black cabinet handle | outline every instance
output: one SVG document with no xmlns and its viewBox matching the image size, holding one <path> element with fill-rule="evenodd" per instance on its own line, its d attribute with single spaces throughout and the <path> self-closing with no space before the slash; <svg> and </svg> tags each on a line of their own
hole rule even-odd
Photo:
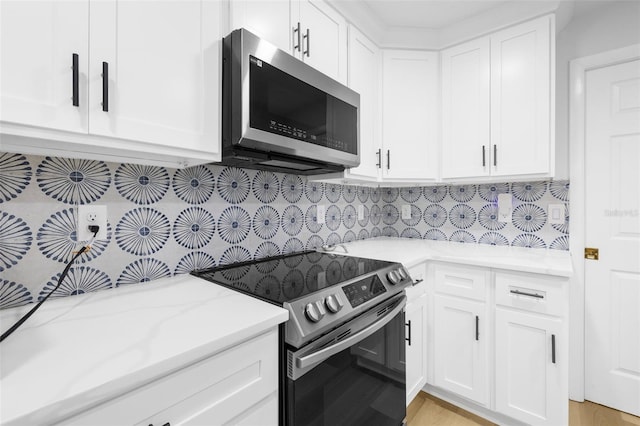
<svg viewBox="0 0 640 426">
<path fill-rule="evenodd" d="M 495 168 L 497 165 L 497 145 L 494 144 L 493 160 L 494 166 Z"/>
<path fill-rule="evenodd" d="M 551 337 L 552 353 L 552 363 L 555 364 L 556 362 L 556 351 L 555 336 L 553 333 Z"/>
<path fill-rule="evenodd" d="M 479 316 L 475 316 L 475 340 L 478 341 L 479 339 Z"/>
<path fill-rule="evenodd" d="M 381 168 L 381 149 L 378 149 L 377 152 L 378 162 L 377 160 L 376 166 L 379 168 Z"/>
<path fill-rule="evenodd" d="M 305 54 L 308 58 L 310 55 L 310 32 L 309 28 L 307 28 L 306 33 L 303 37 L 303 40 L 306 40 L 306 46 L 307 46 L 305 51 L 303 51 L 303 57 Z"/>
<path fill-rule="evenodd" d="M 102 110 L 108 113 L 109 107 L 108 98 L 109 100 L 108 91 L 108 62 L 102 62 L 102 87 L 103 91 Z"/>
<path fill-rule="evenodd" d="M 301 51 L 301 26 L 300 22 L 298 22 L 296 27 L 293 29 L 294 37 L 297 35 L 297 45 L 295 45 L 293 46 L 294 50 L 296 49 L 299 51 Z"/>
<path fill-rule="evenodd" d="M 482 166 L 485 167 L 486 163 L 486 157 L 485 148 L 486 148 L 484 144 L 482 147 Z"/>
<path fill-rule="evenodd" d="M 412 285 L 414 285 L 414 286 L 424 281 L 424 279 L 415 279 L 417 280 L 413 281 Z"/>
<path fill-rule="evenodd" d="M 387 150 L 387 168 L 389 171 L 390 167 L 390 150 Z"/>
<path fill-rule="evenodd" d="M 168 422 L 162 425 L 163 426 L 170 426 L 170 422 Z M 153 424 L 149 424 L 149 426 L 154 426 Z"/>
<path fill-rule="evenodd" d="M 73 106 L 79 107 L 79 55 L 73 52 L 72 57 L 72 102 Z"/>
<path fill-rule="evenodd" d="M 404 325 L 407 326 L 408 326 L 408 338 L 405 338 L 405 339 L 408 343 L 409 346 L 411 346 L 411 320 L 407 320 L 409 321 Z"/>
</svg>

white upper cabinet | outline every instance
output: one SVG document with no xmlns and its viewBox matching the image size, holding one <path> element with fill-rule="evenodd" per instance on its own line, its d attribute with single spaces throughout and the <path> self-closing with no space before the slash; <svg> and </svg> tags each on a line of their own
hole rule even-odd
<svg viewBox="0 0 640 426">
<path fill-rule="evenodd" d="M 551 103 L 554 98 L 551 94 L 553 70 L 551 39 L 552 18 L 548 16 L 498 32 L 491 36 L 491 140 L 492 150 L 491 175 L 506 176 L 528 174 L 551 174 L 554 163 L 550 157 L 550 153 L 555 151 L 552 142 L 555 131 L 551 126 Z"/>
<path fill-rule="evenodd" d="M 379 177 L 381 152 L 379 96 L 380 90 L 380 84 L 379 71 L 381 66 L 380 49 L 354 27 L 349 26 L 349 48 L 348 79 L 349 87 L 360 94 L 360 165 L 345 172 L 346 177 L 353 178 L 361 178 L 375 180 Z"/>
<path fill-rule="evenodd" d="M 3 135 L 0 150 L 27 154 L 52 155 L 171 166 L 178 167 L 220 160 L 220 75 L 222 8 L 220 1 L 190 0 L 179 2 L 105 1 L 41 2 L 2 1 L 2 82 L 0 89 L 2 104 L 0 131 Z"/>
<path fill-rule="evenodd" d="M 50 1 L 32 2 L 3 0 L 0 4 L 0 121 L 77 132 L 87 132 L 88 91 L 86 86 L 89 56 L 88 51 L 89 1 Z"/>
<path fill-rule="evenodd" d="M 94 134 L 166 145 L 179 145 L 184 148 L 205 151 L 210 150 L 218 143 L 219 87 L 221 78 L 219 68 L 219 30 L 215 24 L 217 17 L 215 2 L 190 0 L 180 2 L 100 1 L 90 4 L 90 43 L 91 59 L 89 67 L 90 117 L 90 132 Z M 108 87 L 103 84 L 108 74 Z"/>
<path fill-rule="evenodd" d="M 344 84 L 347 82 L 347 21 L 324 0 L 258 1 L 231 0 L 230 4 L 231 28 L 235 29 L 243 27 L 317 69 L 332 78 Z"/>
<path fill-rule="evenodd" d="M 554 167 L 553 82 L 554 77 L 553 16 L 545 16 L 442 51 L 442 179 L 518 176 L 546 177 L 553 176 Z"/>
<path fill-rule="evenodd" d="M 438 84 L 438 53 L 433 52 L 402 50 L 383 50 L 382 99 L 382 113 L 383 121 L 382 140 L 383 150 L 382 154 L 383 178 L 384 182 L 433 181 L 438 175 Z"/>
<path fill-rule="evenodd" d="M 442 71 L 442 178 L 451 178 L 473 176 L 484 176 L 488 174 L 489 167 L 490 123 L 490 72 L 490 43 L 488 38 L 482 38 L 443 51 L 441 55 Z"/>
<path fill-rule="evenodd" d="M 240 28 L 244 28 L 261 38 L 268 41 L 285 52 L 292 53 L 292 30 L 290 26 L 292 21 L 291 16 L 291 5 L 289 0 L 260 1 L 230 0 L 231 30 Z M 297 25 L 297 21 L 293 24 Z M 297 31 L 295 35 L 297 37 Z"/>
</svg>

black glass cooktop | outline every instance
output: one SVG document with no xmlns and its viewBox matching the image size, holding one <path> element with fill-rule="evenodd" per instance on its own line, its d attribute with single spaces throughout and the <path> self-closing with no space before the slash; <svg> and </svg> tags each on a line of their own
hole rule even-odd
<svg viewBox="0 0 640 426">
<path fill-rule="evenodd" d="M 193 275 L 242 292 L 278 305 L 307 295 L 322 289 L 378 270 L 392 264 L 391 262 L 310 251 L 221 266 L 204 270 L 192 271 Z"/>
</svg>

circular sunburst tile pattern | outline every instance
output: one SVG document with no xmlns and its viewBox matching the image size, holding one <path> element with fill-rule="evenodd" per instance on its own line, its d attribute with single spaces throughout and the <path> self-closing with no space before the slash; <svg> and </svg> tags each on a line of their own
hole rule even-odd
<svg viewBox="0 0 640 426">
<path fill-rule="evenodd" d="M 570 185 L 569 181 L 552 181 L 549 185 L 549 190 L 552 196 L 561 201 L 568 202 L 569 198 Z"/>
<path fill-rule="evenodd" d="M 493 183 L 491 184 L 487 184 L 479 185 L 478 189 L 478 193 L 483 200 L 490 202 L 497 202 L 498 194 L 503 193 L 509 193 L 509 185 L 505 183 Z"/>
<path fill-rule="evenodd" d="M 261 259 L 280 255 L 280 248 L 274 243 L 270 241 L 267 241 L 260 244 L 257 248 L 254 254 L 254 259 Z M 257 263 L 255 267 L 258 267 Z"/>
<path fill-rule="evenodd" d="M 390 204 L 385 204 L 382 209 L 382 219 L 385 225 L 393 225 L 398 222 L 400 216 L 398 209 L 394 205 Z"/>
<path fill-rule="evenodd" d="M 483 206 L 478 214 L 478 221 L 483 228 L 494 231 L 502 229 L 506 226 L 507 222 L 499 222 L 498 217 L 498 209 L 497 205 L 493 204 L 488 204 Z"/>
<path fill-rule="evenodd" d="M 317 235 L 314 235 L 309 238 L 305 247 L 306 250 L 315 250 L 320 248 L 324 245 L 324 241 L 321 237 Z"/>
<path fill-rule="evenodd" d="M 342 220 L 344 225 L 347 229 L 351 229 L 354 227 L 357 220 L 357 213 L 355 208 L 351 205 L 347 205 L 344 209 L 342 213 Z"/>
<path fill-rule="evenodd" d="M 438 203 L 443 201 L 447 194 L 447 187 L 443 186 L 434 186 L 432 187 L 423 187 L 423 193 L 424 197 L 429 201 L 433 203 Z"/>
<path fill-rule="evenodd" d="M 144 165 L 130 164 L 121 164 L 116 171 L 114 177 L 114 184 L 119 194 L 124 198 L 136 204 L 143 205 L 152 204 L 161 200 L 167 192 L 170 184 L 168 171 L 163 167 L 157 167 Z"/>
<path fill-rule="evenodd" d="M 165 263 L 156 259 L 148 258 L 142 258 L 144 259 L 139 259 L 126 266 L 120 275 L 116 283 L 116 286 L 148 282 L 153 280 L 171 276 L 171 271 Z"/>
<path fill-rule="evenodd" d="M 333 203 L 337 203 L 340 199 L 342 190 L 342 186 L 341 185 L 333 184 L 326 184 L 325 189 L 325 195 L 328 200 Z"/>
<path fill-rule="evenodd" d="M 433 204 L 426 207 L 424 211 L 423 216 L 425 223 L 431 227 L 436 228 L 440 227 L 444 225 L 448 217 L 447 212 L 443 207 L 437 204 Z"/>
<path fill-rule="evenodd" d="M 396 201 L 399 195 L 399 190 L 396 188 L 385 188 L 381 190 L 382 194 L 382 198 L 385 203 L 392 203 Z"/>
<path fill-rule="evenodd" d="M 262 203 L 270 203 L 276 200 L 280 189 L 280 185 L 277 177 L 274 173 L 267 171 L 261 171 L 263 170 L 257 172 L 252 181 L 252 188 L 254 196 Z"/>
<path fill-rule="evenodd" d="M 225 250 L 221 256 L 219 264 L 223 265 L 228 264 L 242 262 L 252 260 L 252 256 L 250 252 L 246 248 L 239 246 L 232 246 Z"/>
<path fill-rule="evenodd" d="M 442 241 L 447 241 L 448 239 L 446 235 L 440 230 L 436 229 L 431 229 L 426 232 L 423 238 L 427 240 Z"/>
<path fill-rule="evenodd" d="M 72 267 L 58 289 L 50 297 L 54 297 L 71 296 L 111 288 L 112 286 L 111 281 L 107 274 L 97 269 L 87 266 L 81 266 L 77 267 Z M 37 300 L 41 300 L 55 288 L 61 276 L 61 272 L 51 278 L 41 291 Z"/>
<path fill-rule="evenodd" d="M 477 242 L 481 244 L 493 245 L 504 246 L 508 246 L 509 242 L 505 236 L 499 233 L 495 232 L 488 232 L 483 234 Z"/>
<path fill-rule="evenodd" d="M 514 226 L 520 230 L 528 233 L 540 231 L 546 222 L 546 212 L 540 207 L 534 204 L 525 203 L 520 205 L 515 208 L 512 214 L 512 222 Z"/>
<path fill-rule="evenodd" d="M 357 195 L 358 199 L 361 203 L 365 203 L 369 200 L 370 188 L 368 187 L 360 186 L 362 187 L 357 187 Z"/>
<path fill-rule="evenodd" d="M 263 239 L 271 239 L 277 234 L 280 224 L 280 218 L 276 209 L 270 206 L 260 206 L 256 212 L 253 219 L 253 230 L 257 236 Z"/>
<path fill-rule="evenodd" d="M 325 219 L 325 223 L 328 228 L 333 231 L 337 230 L 340 226 L 341 222 L 341 213 L 340 208 L 336 205 L 332 205 L 326 210 Z"/>
<path fill-rule="evenodd" d="M 399 233 L 398 232 L 394 227 L 390 226 L 384 226 L 382 230 L 382 235 L 386 237 L 399 237 Z"/>
<path fill-rule="evenodd" d="M 182 246 L 188 249 L 194 250 L 202 248 L 210 242 L 215 232 L 215 219 L 208 211 L 200 207 L 191 207 L 182 211 L 178 216 L 174 223 L 173 232 L 176 242 Z"/>
<path fill-rule="evenodd" d="M 317 203 L 321 200 L 324 193 L 324 184 L 319 182 L 307 182 L 305 186 L 305 194 L 308 200 L 313 203 Z"/>
<path fill-rule="evenodd" d="M 357 240 L 365 240 L 369 238 L 370 238 L 370 232 L 365 229 L 361 229 L 358 234 Z"/>
<path fill-rule="evenodd" d="M 222 199 L 231 204 L 237 204 L 246 200 L 250 190 L 250 181 L 246 172 L 241 169 L 233 167 L 226 167 L 219 175 L 217 183 L 218 192 Z"/>
<path fill-rule="evenodd" d="M 198 166 L 177 170 L 173 178 L 173 188 L 177 197 L 189 204 L 201 204 L 209 201 L 213 193 L 215 185 L 215 179 L 213 173 L 207 166 Z"/>
<path fill-rule="evenodd" d="M 281 187 L 283 197 L 290 203 L 297 203 L 301 198 L 304 191 L 304 185 L 302 180 L 299 176 L 295 175 L 285 175 L 282 180 Z"/>
<path fill-rule="evenodd" d="M 370 218 L 371 223 L 376 226 L 380 224 L 380 222 L 382 219 L 382 211 L 378 205 L 373 205 L 371 208 L 369 216 Z"/>
<path fill-rule="evenodd" d="M 329 234 L 326 240 L 326 244 L 330 246 L 336 245 L 342 243 L 342 239 L 340 235 L 334 232 L 330 234 Z"/>
<path fill-rule="evenodd" d="M 304 215 L 301 209 L 294 205 L 290 205 L 282 212 L 281 223 L 282 228 L 285 233 L 291 236 L 297 235 L 301 232 L 304 221 Z"/>
<path fill-rule="evenodd" d="M 370 188 L 370 193 L 369 191 L 370 198 L 373 203 L 378 203 L 381 199 L 381 189 L 376 187 L 377 188 Z"/>
<path fill-rule="evenodd" d="M 111 176 L 108 168 L 104 162 L 90 160 L 46 157 L 38 167 L 36 174 L 39 187 L 46 195 L 56 200 L 69 204 L 88 204 L 101 198 L 110 186 L 111 182 Z"/>
<path fill-rule="evenodd" d="M 420 232 L 419 232 L 414 228 L 408 227 L 410 228 L 406 228 L 401 232 L 400 237 L 405 238 L 409 238 L 420 239 L 422 238 Z"/>
<path fill-rule="evenodd" d="M 317 210 L 317 206 L 312 204 L 307 210 L 305 216 L 305 224 L 307 228 L 310 232 L 316 233 L 320 231 L 324 225 L 319 223 L 318 224 Z"/>
<path fill-rule="evenodd" d="M 116 242 L 121 249 L 129 253 L 140 256 L 147 256 L 157 252 L 164 247 L 170 235 L 171 224 L 165 215 L 156 210 L 151 208 L 142 207 L 130 211 L 125 214 L 116 227 Z"/>
<path fill-rule="evenodd" d="M 547 188 L 546 182 L 517 182 L 512 184 L 511 191 L 514 197 L 521 201 L 526 202 L 532 202 L 540 200 L 545 193 Z"/>
<path fill-rule="evenodd" d="M 189 273 L 195 270 L 199 270 L 211 268 L 216 265 L 215 259 L 210 255 L 203 252 L 197 251 L 189 253 L 180 259 L 178 263 L 174 272 L 175 275 Z"/>
<path fill-rule="evenodd" d="M 476 191 L 475 185 L 455 185 L 449 187 L 449 193 L 452 199 L 456 201 L 461 203 L 465 203 L 471 201 L 475 195 Z"/>
<path fill-rule="evenodd" d="M 223 211 L 220 216 L 218 222 L 218 231 L 222 240 L 230 244 L 237 244 L 246 238 L 251 228 L 251 218 L 247 212 L 242 208 L 238 206 L 230 206 Z"/>
<path fill-rule="evenodd" d="M 539 237 L 533 234 L 520 234 L 512 240 L 511 246 L 519 247 L 532 248 L 546 248 L 545 242 Z"/>
<path fill-rule="evenodd" d="M 449 213 L 449 220 L 456 228 L 461 229 L 468 229 L 475 223 L 476 219 L 476 214 L 474 209 L 469 206 L 465 204 L 458 204 L 451 209 Z"/>
<path fill-rule="evenodd" d="M 551 249 L 568 251 L 570 248 L 569 241 L 569 237 L 568 235 L 564 235 L 557 238 L 551 243 L 549 247 Z"/>
<path fill-rule="evenodd" d="M 449 241 L 453 242 L 468 243 L 476 243 L 476 240 L 474 236 L 468 232 L 466 231 L 460 230 L 454 232 L 449 239 Z"/>
<path fill-rule="evenodd" d="M 21 284 L 17 284 L 17 283 L 3 279 L 0 282 L 0 309 L 3 309 L 27 304 L 32 302 L 33 298 L 27 288 Z"/>
<path fill-rule="evenodd" d="M 31 179 L 32 173 L 32 168 L 24 155 L 5 153 L 0 152 L 0 203 L 14 199 L 27 187 Z"/>
<path fill-rule="evenodd" d="M 357 188 L 349 185 L 350 186 L 344 186 L 342 192 L 343 199 L 348 203 L 352 203 L 355 201 L 357 194 Z"/>
<path fill-rule="evenodd" d="M 16 265 L 21 260 L 31 247 L 33 237 L 30 229 L 24 220 L 11 214 L 4 212 L 0 212 L 0 272 L 1 272 Z"/>
<path fill-rule="evenodd" d="M 357 238 L 356 234 L 353 231 L 349 230 L 344 234 L 344 235 L 342 239 L 344 243 L 355 241 Z"/>
<path fill-rule="evenodd" d="M 304 250 L 304 244 L 297 238 L 290 238 L 290 239 L 286 241 L 284 245 L 282 250 L 282 254 L 288 254 L 296 252 L 299 252 Z"/>
<path fill-rule="evenodd" d="M 410 187 L 408 188 L 402 188 L 400 191 L 400 197 L 405 201 L 409 203 L 413 203 L 417 202 L 420 197 L 421 197 L 422 193 L 421 189 L 418 187 Z"/>
</svg>

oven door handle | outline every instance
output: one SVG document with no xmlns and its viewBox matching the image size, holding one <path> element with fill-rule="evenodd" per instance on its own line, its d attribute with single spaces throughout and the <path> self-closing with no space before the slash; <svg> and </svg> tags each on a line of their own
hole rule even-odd
<svg viewBox="0 0 640 426">
<path fill-rule="evenodd" d="M 296 355 L 294 359 L 296 367 L 303 369 L 317 364 L 363 340 L 375 333 L 386 325 L 399 313 L 404 309 L 406 302 L 406 295 L 398 300 L 398 304 L 390 311 L 386 313 L 376 321 L 355 334 L 333 345 L 300 357 Z"/>
</svg>

